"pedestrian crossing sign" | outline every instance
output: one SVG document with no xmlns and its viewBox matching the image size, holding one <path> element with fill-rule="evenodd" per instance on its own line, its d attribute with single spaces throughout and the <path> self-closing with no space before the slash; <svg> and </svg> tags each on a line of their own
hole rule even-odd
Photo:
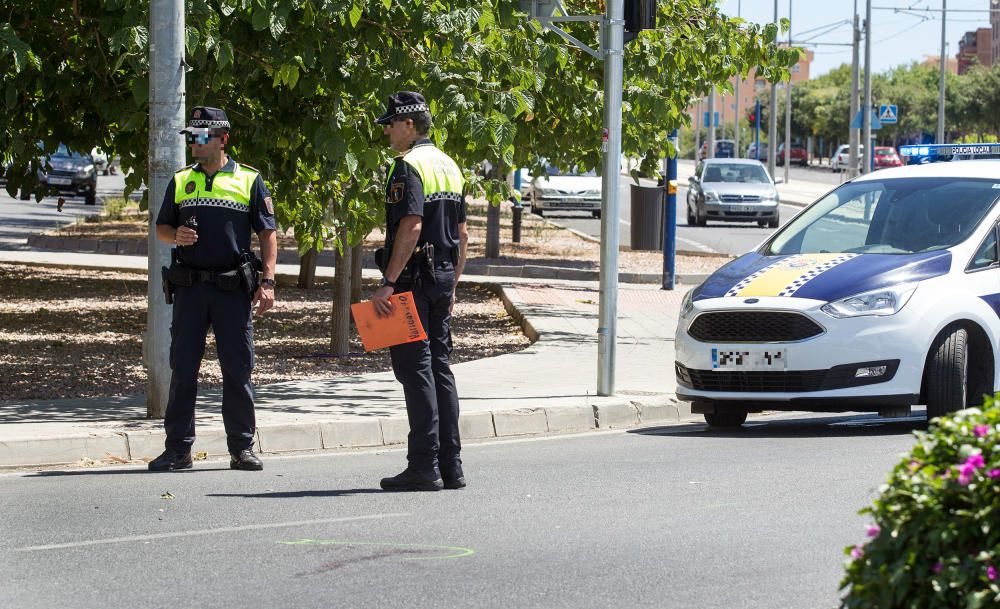
<svg viewBox="0 0 1000 609">
<path fill-rule="evenodd" d="M 878 117 L 880 122 L 892 124 L 897 123 L 898 114 L 896 105 L 880 105 L 879 115 Z"/>
</svg>

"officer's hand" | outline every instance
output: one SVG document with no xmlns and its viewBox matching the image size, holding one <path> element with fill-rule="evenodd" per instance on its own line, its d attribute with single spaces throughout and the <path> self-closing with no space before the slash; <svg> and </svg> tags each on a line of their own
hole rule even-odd
<svg viewBox="0 0 1000 609">
<path fill-rule="evenodd" d="M 451 298 L 449 306 L 449 314 L 452 314 L 456 301 L 456 292 L 454 289 L 451 294 Z"/>
<path fill-rule="evenodd" d="M 195 244 L 198 239 L 198 235 L 196 231 L 187 226 L 179 226 L 175 235 L 175 243 L 180 246 L 189 246 Z"/>
<path fill-rule="evenodd" d="M 374 308 L 377 316 L 383 318 L 391 316 L 394 309 L 394 304 L 388 299 L 395 292 L 392 286 L 380 286 L 374 293 L 372 299 Z"/>
<path fill-rule="evenodd" d="M 273 288 L 262 286 L 260 286 L 257 290 L 251 304 L 252 307 L 256 306 L 255 315 L 262 315 L 274 306 L 275 297 Z"/>
</svg>

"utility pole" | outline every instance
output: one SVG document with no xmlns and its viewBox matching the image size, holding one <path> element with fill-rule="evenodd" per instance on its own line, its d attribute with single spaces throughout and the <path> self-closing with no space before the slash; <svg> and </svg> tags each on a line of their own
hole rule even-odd
<svg viewBox="0 0 1000 609">
<path fill-rule="evenodd" d="M 850 109 L 850 121 L 853 121 L 859 110 L 858 96 L 859 64 L 860 37 L 859 16 L 857 12 L 857 0 L 854 0 L 854 12 L 852 36 L 852 63 Z M 848 178 L 856 177 L 858 165 L 858 152 L 859 136 L 858 129 L 851 127 L 849 131 L 849 161 Z"/>
<path fill-rule="evenodd" d="M 773 178 L 775 174 L 775 165 L 777 142 L 777 92 L 776 83 L 772 82 L 770 90 L 769 126 L 768 131 L 768 160 L 767 162 L 768 174 Z M 778 0 L 774 0 L 774 23 L 778 25 Z"/>
<path fill-rule="evenodd" d="M 700 99 L 697 104 L 696 117 L 694 121 L 695 131 L 695 161 L 698 162 L 701 148 L 701 131 L 703 119 L 702 103 Z"/>
<path fill-rule="evenodd" d="M 148 253 L 147 324 L 143 347 L 143 360 L 147 373 L 147 417 L 162 418 L 166 411 L 171 373 L 169 354 L 172 307 L 165 302 L 162 290 L 161 267 L 170 265 L 170 248 L 156 239 L 155 223 L 165 190 L 175 171 L 185 164 L 184 142 L 177 132 L 184 126 L 185 112 L 184 36 L 184 3 L 180 0 L 152 0 L 150 7 L 150 42 L 149 147 L 148 204 L 149 214 Z"/>
<path fill-rule="evenodd" d="M 791 104 L 792 96 L 791 96 L 792 82 L 791 75 L 786 87 L 785 122 L 784 153 L 784 157 L 783 161 L 784 167 L 784 182 L 788 184 L 791 161 Z M 789 0 L 789 21 L 788 44 L 790 49 L 792 45 L 791 27 L 792 7 L 792 0 Z"/>
<path fill-rule="evenodd" d="M 708 102 L 708 122 L 707 149 L 706 158 L 715 158 L 716 127 L 715 126 L 715 108 L 716 88 L 713 86 L 711 90 Z"/>
<path fill-rule="evenodd" d="M 621 144 L 624 36 L 624 0 L 607 0 L 607 23 L 603 29 L 606 40 L 603 46 L 605 74 L 604 124 L 605 132 L 609 136 L 604 154 L 604 165 L 602 179 L 604 206 L 601 219 L 601 252 L 598 345 L 598 394 L 602 396 L 614 395 L 616 355 L 616 318 L 618 291 L 618 258 L 620 225 L 619 210 L 619 189 Z"/>
<path fill-rule="evenodd" d="M 865 67 L 864 88 L 863 129 L 864 151 L 862 173 L 870 173 L 871 161 L 873 152 L 871 143 L 872 127 L 871 121 L 872 93 L 871 55 L 872 39 L 872 29 L 871 25 L 872 9 L 871 0 L 866 0 L 865 39 Z"/>
<path fill-rule="evenodd" d="M 947 59 L 946 52 L 946 0 L 942 0 L 941 23 L 941 54 L 939 76 L 938 120 L 937 125 L 936 143 L 941 144 L 945 144 L 945 83 L 946 63 Z"/>
<path fill-rule="evenodd" d="M 734 158 L 741 158 L 740 149 L 741 111 L 741 104 L 740 87 L 742 76 L 738 72 L 735 82 L 735 91 L 736 107 L 734 119 Z M 738 4 L 737 17 L 741 18 L 741 0 L 738 0 Z"/>
</svg>

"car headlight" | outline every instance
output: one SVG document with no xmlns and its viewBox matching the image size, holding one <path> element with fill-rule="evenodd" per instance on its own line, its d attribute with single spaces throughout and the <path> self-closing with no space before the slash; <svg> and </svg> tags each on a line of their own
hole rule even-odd
<svg viewBox="0 0 1000 609">
<path fill-rule="evenodd" d="M 889 316 L 897 313 L 904 307 L 915 291 L 917 283 L 909 283 L 858 294 L 824 305 L 821 309 L 824 313 L 836 318 L 845 318 L 863 316 Z"/>
<path fill-rule="evenodd" d="M 762 202 L 773 202 L 778 200 L 778 192 L 772 192 L 768 194 L 761 197 Z"/>
<path fill-rule="evenodd" d="M 680 311 L 680 318 L 686 318 L 693 310 L 693 294 L 694 290 L 692 289 L 687 292 L 684 297 L 681 304 Z"/>
<path fill-rule="evenodd" d="M 89 165 L 77 171 L 77 177 L 87 177 L 94 172 L 94 165 Z"/>
<path fill-rule="evenodd" d="M 706 201 L 719 201 L 719 194 L 714 191 L 705 191 L 704 194 Z"/>
<path fill-rule="evenodd" d="M 554 196 L 559 193 L 554 189 L 548 188 L 538 188 L 537 190 L 540 196 Z"/>
</svg>

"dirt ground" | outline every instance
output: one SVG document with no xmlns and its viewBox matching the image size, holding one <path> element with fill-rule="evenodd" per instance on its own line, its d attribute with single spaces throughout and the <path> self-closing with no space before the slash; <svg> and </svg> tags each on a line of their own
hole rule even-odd
<svg viewBox="0 0 1000 609">
<path fill-rule="evenodd" d="M 139 394 L 145 391 L 146 375 L 142 365 L 142 336 L 146 321 L 146 276 L 119 272 L 48 269 L 0 263 L 0 288 L 6 296 L 0 304 L 0 379 L 0 401 Z M 308 290 L 279 286 L 277 293 L 278 307 L 255 321 L 257 364 L 252 378 L 256 384 L 387 370 L 391 369 L 387 350 L 366 353 L 355 336 L 349 356 L 336 358 L 328 355 L 332 290 L 329 286 Z M 458 292 L 453 331 L 454 363 L 522 350 L 530 343 L 506 312 L 497 296 L 484 288 L 461 285 Z M 221 376 L 211 335 L 201 370 L 202 387 L 221 387 Z M 365 299 L 373 286 L 366 286 Z"/>
</svg>

